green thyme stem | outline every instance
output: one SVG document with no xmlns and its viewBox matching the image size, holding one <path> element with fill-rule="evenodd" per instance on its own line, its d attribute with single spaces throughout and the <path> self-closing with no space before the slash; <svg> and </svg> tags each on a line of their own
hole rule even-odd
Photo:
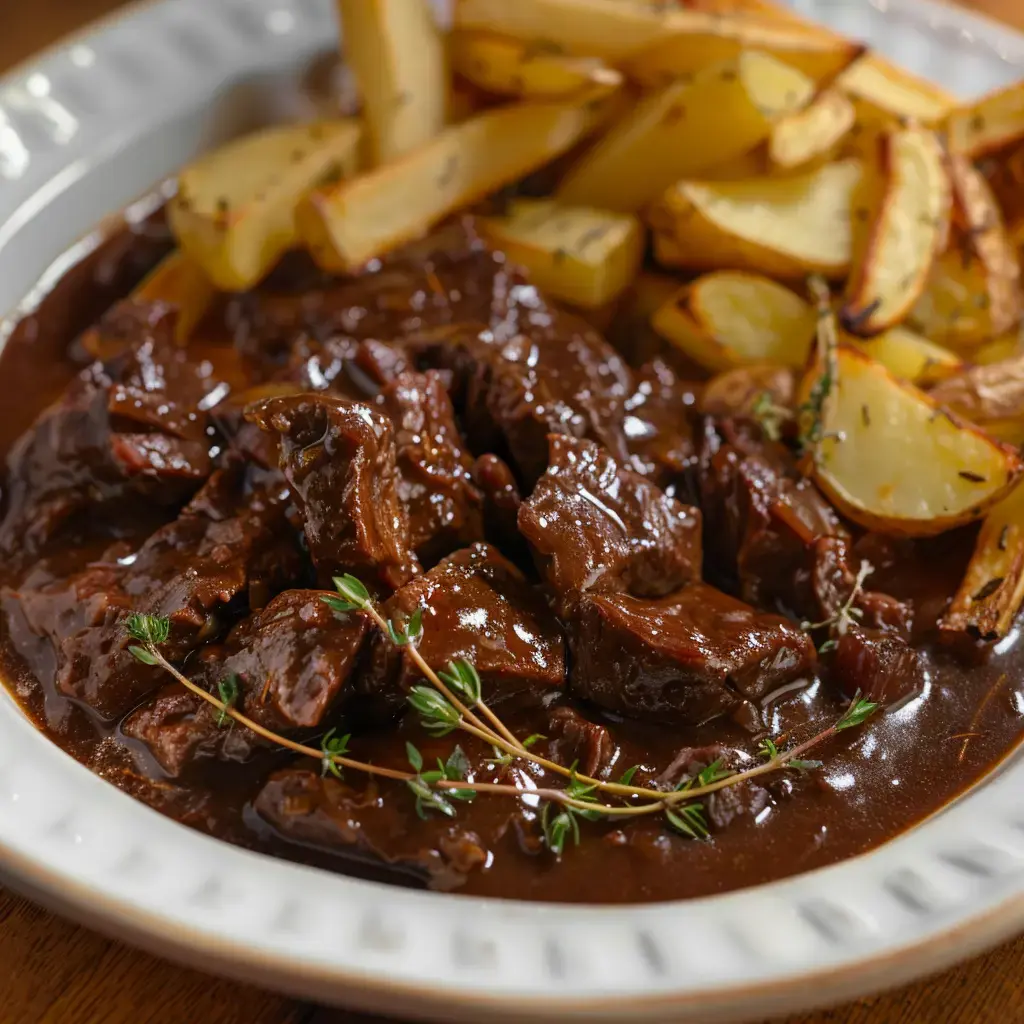
<svg viewBox="0 0 1024 1024">
<path fill-rule="evenodd" d="M 262 726 L 193 682 L 180 672 L 162 655 L 154 644 L 144 642 L 143 647 L 156 663 L 187 689 L 241 725 L 267 740 L 302 755 L 322 760 L 322 751 L 294 741 Z M 331 759 L 341 766 L 388 778 L 405 781 L 415 777 L 408 773 L 371 765 L 340 756 L 335 756 Z"/>
</svg>

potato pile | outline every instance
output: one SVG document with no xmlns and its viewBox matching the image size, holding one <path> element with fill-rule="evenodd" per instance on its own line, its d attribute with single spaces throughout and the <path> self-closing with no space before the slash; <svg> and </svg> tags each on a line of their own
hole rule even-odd
<svg viewBox="0 0 1024 1024">
<path fill-rule="evenodd" d="M 1024 360 L 1019 250 L 1024 238 L 1024 82 L 964 106 L 857 44 L 811 24 L 767 0 L 455 0 L 450 30 L 437 26 L 427 0 L 338 0 L 345 52 L 361 93 L 361 116 L 268 129 L 206 156 L 182 171 L 169 216 L 181 249 L 143 285 L 147 298 L 166 293 L 183 308 L 183 341 L 216 290 L 240 291 L 257 285 L 288 249 L 305 248 L 326 272 L 354 274 L 462 208 L 480 213 L 481 231 L 551 295 L 585 311 L 597 325 L 641 320 L 711 375 L 707 396 L 742 396 L 749 413 L 768 410 L 802 447 L 805 467 L 845 516 L 868 528 L 905 536 L 927 536 L 983 519 L 975 559 L 946 621 L 949 629 L 1006 633 L 1024 595 L 1024 465 L 1015 446 L 1024 441 Z M 762 388 L 787 370 L 794 387 Z"/>
</svg>

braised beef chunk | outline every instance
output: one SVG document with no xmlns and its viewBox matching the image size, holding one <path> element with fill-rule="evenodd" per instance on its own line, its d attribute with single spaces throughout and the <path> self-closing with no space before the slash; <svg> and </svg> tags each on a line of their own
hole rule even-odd
<svg viewBox="0 0 1024 1024">
<path fill-rule="evenodd" d="M 519 529 L 530 544 L 542 572 L 560 600 L 563 613 L 569 614 L 579 595 L 591 592 L 625 591 L 642 596 L 661 596 L 701 576 L 701 520 L 697 511 L 669 497 L 646 478 L 620 466 L 609 453 L 594 443 L 554 434 L 549 439 L 549 468 L 519 512 Z"/>
<path fill-rule="evenodd" d="M 518 484 L 512 471 L 505 461 L 493 454 L 485 454 L 476 460 L 472 469 L 472 480 L 483 498 L 483 518 L 486 540 L 498 546 L 506 555 L 519 564 L 520 558 L 528 553 L 517 524 L 519 510 L 522 500 Z"/>
<path fill-rule="evenodd" d="M 383 798 L 372 783 L 362 792 L 341 781 L 299 768 L 275 773 L 256 797 L 255 811 L 287 840 L 352 857 L 380 862 L 400 872 L 429 882 L 431 888 L 446 892 L 463 886 L 470 874 L 484 870 L 491 856 L 478 834 L 442 816 L 432 816 L 411 826 L 393 791 Z"/>
<path fill-rule="evenodd" d="M 785 446 L 762 437 L 758 429 L 741 421 L 725 420 L 705 425 L 700 462 L 701 507 L 707 522 L 716 522 L 716 529 L 708 533 L 707 561 L 750 603 L 762 607 L 777 607 L 805 621 L 822 622 L 832 618 L 854 592 L 859 564 L 853 559 L 849 534 L 813 483 L 797 470 L 795 459 Z M 855 603 L 876 624 L 905 629 L 912 613 L 908 607 L 883 594 L 859 593 Z"/>
<path fill-rule="evenodd" d="M 334 613 L 323 601 L 324 592 L 311 590 L 284 591 L 231 632 L 223 646 L 206 648 L 201 654 L 197 671 L 214 694 L 220 680 L 234 680 L 238 693 L 237 707 L 248 717 L 281 735 L 316 728 L 338 709 L 369 629 L 363 615 Z M 231 759 L 243 758 L 251 747 L 266 742 L 242 727 L 221 730 L 218 725 L 219 711 L 185 690 L 172 690 L 130 715 L 122 727 L 125 734 L 145 743 L 165 771 L 176 776 L 193 757 L 215 755 Z"/>
<path fill-rule="evenodd" d="M 849 696 L 859 692 L 867 700 L 883 704 L 891 704 L 921 689 L 923 684 L 923 668 L 917 653 L 903 638 L 882 630 L 854 626 L 838 639 L 833 662 L 833 677 L 841 692 Z"/>
<path fill-rule="evenodd" d="M 393 341 L 456 324 L 490 325 L 492 304 L 497 299 L 500 316 L 505 273 L 503 256 L 491 253 L 476 234 L 469 219 L 447 225 L 432 234 L 426 242 L 417 242 L 384 258 L 378 267 L 354 278 L 328 279 L 312 270 L 276 289 L 273 281 L 259 292 L 236 299 L 227 313 L 236 344 L 257 375 L 264 379 L 298 371 L 302 360 L 296 344 L 309 346 L 311 356 L 317 357 L 317 346 L 323 346 L 319 360 L 326 373 L 343 370 L 340 361 L 352 357 L 354 343 L 365 340 Z M 314 381 L 317 367 L 312 367 L 311 387 L 320 390 Z"/>
<path fill-rule="evenodd" d="M 380 393 L 376 405 L 392 420 L 397 458 L 397 487 L 399 497 L 408 515 L 411 547 L 425 564 L 431 564 L 455 548 L 483 539 L 482 496 L 471 480 L 472 457 L 467 453 L 455 422 L 453 409 L 442 378 L 435 370 L 424 374 L 412 372 L 402 373 Z"/>
<path fill-rule="evenodd" d="M 549 740 L 547 754 L 548 758 L 566 767 L 576 766 L 580 773 L 593 777 L 605 771 L 613 762 L 617 753 L 616 745 L 608 728 L 587 719 L 573 708 L 563 705 L 552 710 L 549 715 L 546 735 Z"/>
<path fill-rule="evenodd" d="M 390 590 L 402 584 L 418 572 L 418 563 L 412 550 L 409 517 L 399 495 L 400 482 L 392 422 L 381 411 L 344 399 L 309 394 L 268 400 L 253 407 L 247 415 L 264 430 L 281 436 L 281 467 L 303 519 L 305 537 L 313 560 L 325 584 L 336 574 L 350 571 Z"/>
<path fill-rule="evenodd" d="M 654 359 L 636 372 L 635 392 L 626 400 L 623 428 L 632 457 L 632 468 L 653 480 L 664 488 L 687 489 L 686 473 L 695 465 L 696 455 L 688 416 L 696 403 L 696 393 L 693 385 L 680 379 L 673 368 L 663 359 Z"/>
<path fill-rule="evenodd" d="M 598 441 L 625 465 L 629 455 L 624 429 L 625 402 L 633 390 L 632 374 L 616 352 L 580 318 L 548 305 L 531 285 L 520 279 L 507 288 L 505 316 L 483 331 L 466 331 L 448 338 L 428 355 L 454 370 L 464 401 L 463 414 L 468 434 L 479 450 L 507 451 L 522 480 L 532 485 L 546 468 L 545 441 L 547 434 L 556 433 Z"/>
<path fill-rule="evenodd" d="M 692 583 L 670 596 L 649 600 L 624 594 L 589 594 L 582 599 L 570 636 L 572 657 L 571 690 L 576 694 L 615 712 L 676 725 L 695 725 L 734 710 L 745 699 L 757 701 L 782 684 L 814 674 L 815 650 L 808 636 L 782 617 L 764 614 L 702 583 Z"/>
<path fill-rule="evenodd" d="M 83 574 L 19 593 L 24 608 L 31 609 L 31 628 L 50 639 L 56 649 L 58 689 L 107 720 L 116 719 L 161 681 L 159 670 L 138 663 L 127 651 L 130 642 L 124 630 L 124 619 L 132 611 L 170 618 L 170 635 L 162 650 L 170 660 L 182 660 L 200 645 L 224 632 L 232 606 L 260 608 L 285 582 L 301 574 L 301 556 L 284 514 L 284 506 L 273 493 L 245 490 L 243 476 L 238 470 L 219 470 L 173 523 L 155 532 L 132 557 L 92 567 Z"/>
<path fill-rule="evenodd" d="M 401 623 L 422 608 L 423 635 L 417 646 L 420 656 L 437 672 L 460 658 L 472 662 L 480 675 L 488 704 L 530 703 L 563 686 L 565 674 L 564 642 L 561 628 L 540 594 L 526 583 L 521 573 L 495 549 L 483 543 L 457 552 L 396 592 L 384 607 L 384 616 Z M 421 674 L 407 653 L 381 641 L 376 648 L 374 672 L 368 682 L 371 696 L 383 697 L 399 707 L 409 686 L 421 681 Z"/>
<path fill-rule="evenodd" d="M 9 456 L 6 514 L 0 526 L 0 551 L 33 551 L 49 540 L 70 520 L 87 512 L 93 517 L 115 514 L 120 519 L 148 504 L 172 508 L 187 499 L 211 472 L 210 441 L 207 435 L 207 415 L 200 406 L 210 383 L 173 342 L 174 315 L 168 307 L 129 304 L 114 308 L 105 321 L 126 341 L 107 363 L 94 363 L 71 383 L 62 398 L 42 414 L 31 429 L 16 443 Z"/>
</svg>

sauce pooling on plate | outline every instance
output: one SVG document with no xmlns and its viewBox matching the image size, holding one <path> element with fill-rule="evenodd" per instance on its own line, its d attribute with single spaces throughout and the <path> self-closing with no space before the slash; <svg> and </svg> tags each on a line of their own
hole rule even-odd
<svg viewBox="0 0 1024 1024">
<path fill-rule="evenodd" d="M 453 222 L 359 276 L 330 277 L 292 255 L 256 290 L 219 299 L 183 345 L 172 305 L 125 297 L 171 247 L 160 218 L 111 236 L 16 327 L 0 358 L 6 390 L 0 432 L 6 462 L 0 530 L 0 622 L 4 681 L 48 736 L 105 779 L 174 819 L 234 843 L 349 873 L 467 893 L 567 901 L 626 902 L 699 896 L 766 882 L 865 852 L 940 809 L 1014 749 L 1024 717 L 1023 663 L 1015 629 L 997 644 L 940 642 L 937 624 L 962 580 L 978 531 L 969 527 L 929 540 L 897 540 L 851 527 L 803 474 L 792 444 L 741 409 L 707 402 L 679 359 L 628 336 L 617 351 L 582 318 L 544 297 L 517 268 L 479 239 L 471 221 Z M 576 783 L 584 806 L 551 841 L 561 807 L 538 795 L 567 783 L 548 763 L 600 780 L 672 793 L 763 764 L 841 722 L 855 698 L 879 706 L 861 725 L 826 736 L 806 758 L 690 801 L 689 831 L 658 814 L 593 817 L 584 805 L 602 795 Z M 537 758 L 511 757 L 471 730 L 444 730 L 410 698 L 426 690 L 423 665 L 436 674 L 471 664 L 487 708 Z M 249 730 L 131 648 L 132 615 L 162 623 L 159 653 L 182 677 L 264 730 Z M 425 788 L 300 756 L 267 735 L 426 780 Z M 390 636 L 337 592 L 335 578 L 353 578 L 398 635 Z M 477 797 L 438 800 L 429 775 L 437 763 Z M 519 788 L 518 800 L 486 787 Z"/>
</svg>

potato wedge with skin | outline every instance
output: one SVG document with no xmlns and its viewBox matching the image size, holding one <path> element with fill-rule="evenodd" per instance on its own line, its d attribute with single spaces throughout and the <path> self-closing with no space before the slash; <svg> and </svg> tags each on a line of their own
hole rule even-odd
<svg viewBox="0 0 1024 1024">
<path fill-rule="evenodd" d="M 844 278 L 850 267 L 852 239 L 852 200 L 863 174 L 859 160 L 844 160 L 801 175 L 732 182 L 680 182 L 668 190 L 649 213 L 648 220 L 655 232 L 655 256 L 663 266 L 713 270 L 725 266 L 787 279 L 803 279 L 812 272 L 835 278 Z"/>
<path fill-rule="evenodd" d="M 596 115 L 587 102 L 573 103 L 520 103 L 491 110 L 445 130 L 425 146 L 395 162 L 353 180 L 313 192 L 299 207 L 297 219 L 301 238 L 319 265 L 327 271 L 353 271 L 393 248 L 418 237 L 449 214 L 523 177 L 569 149 L 592 128 Z"/>
<path fill-rule="evenodd" d="M 974 102 L 957 108 L 949 114 L 947 127 L 950 150 L 973 160 L 998 152 L 1015 143 L 1024 141 L 1024 80 L 992 92 Z"/>
<path fill-rule="evenodd" d="M 234 141 L 187 166 L 179 175 L 177 195 L 168 204 L 168 221 L 182 251 L 223 291 L 242 291 L 254 286 L 269 272 L 283 253 L 297 243 L 295 210 L 303 196 L 325 181 L 354 173 L 359 164 L 362 127 L 355 119 L 272 128 Z"/>
<path fill-rule="evenodd" d="M 774 166 L 785 169 L 792 169 L 829 155 L 854 125 L 856 114 L 852 103 L 837 89 L 826 89 L 804 108 L 782 118 L 773 126 L 768 143 L 768 158 Z"/>
<path fill-rule="evenodd" d="M 611 91 L 623 85 L 623 77 L 620 72 L 608 67 L 596 58 L 568 56 L 564 54 L 546 52 L 542 47 L 520 40 L 507 38 L 483 32 L 454 32 L 449 40 L 449 50 L 453 71 L 477 87 L 493 94 L 528 99 L 559 99 L 568 97 L 587 88 L 604 88 Z"/>
<path fill-rule="evenodd" d="M 216 287 L 199 265 L 179 250 L 175 250 L 162 260 L 132 292 L 132 299 L 143 302 L 163 302 L 176 307 L 178 311 L 176 338 L 182 345 L 187 341 L 212 304 L 218 293 Z"/>
<path fill-rule="evenodd" d="M 866 528 L 895 535 L 930 536 L 979 519 L 1016 484 L 1024 469 L 1017 451 L 999 443 L 974 426 L 959 420 L 934 398 L 892 375 L 886 368 L 855 348 L 840 345 L 835 354 L 834 380 L 826 388 L 816 367 L 803 378 L 800 400 L 809 400 L 816 385 L 824 389 L 818 438 L 811 448 L 813 476 L 822 490 L 840 512 Z"/>
<path fill-rule="evenodd" d="M 962 583 L 939 625 L 944 634 L 965 634 L 973 639 L 996 640 L 1008 634 L 1024 602 L 1024 485 L 1018 485 L 988 513 L 982 525 Z"/>
<path fill-rule="evenodd" d="M 882 136 L 881 163 L 884 182 L 880 205 L 874 212 L 865 249 L 851 275 L 839 319 L 846 331 L 862 337 L 871 337 L 903 320 L 925 288 L 932 266 L 948 240 L 951 212 L 952 187 L 945 153 L 937 135 L 928 129 L 907 129 Z"/>
<path fill-rule="evenodd" d="M 656 331 L 701 366 L 714 372 L 752 363 L 766 363 L 798 368 L 805 366 L 818 320 L 813 309 L 795 293 L 765 277 L 744 272 L 720 271 L 699 278 L 673 295 L 654 313 L 651 322 Z"/>
<path fill-rule="evenodd" d="M 486 218 L 481 221 L 481 232 L 495 247 L 503 250 L 510 260 L 526 267 L 533 283 L 556 298 L 587 309 L 596 309 L 616 298 L 629 286 L 638 273 L 644 251 L 644 230 L 638 218 L 585 207 L 567 207 L 553 200 L 525 200 L 514 201 L 507 216 Z"/>
<path fill-rule="evenodd" d="M 1012 443 L 1024 443 L 1024 356 L 1016 355 L 998 362 L 974 366 L 937 384 L 931 391 L 932 397 L 959 415 L 982 427 L 994 436 Z"/>
<path fill-rule="evenodd" d="M 868 340 L 859 339 L 849 336 L 843 338 L 844 343 L 850 344 L 881 364 L 895 376 L 919 385 L 931 384 L 965 371 L 967 367 L 962 358 L 955 353 L 902 326 L 896 326 Z"/>
<path fill-rule="evenodd" d="M 953 189 L 953 243 L 936 264 L 926 288 L 910 314 L 911 321 L 931 338 L 959 348 L 977 345 L 1014 329 L 1021 321 L 1024 302 L 1022 297 L 1020 261 L 1015 246 L 1006 233 L 1000 208 L 983 176 L 963 156 L 953 155 L 948 162 Z"/>
<path fill-rule="evenodd" d="M 345 57 L 355 76 L 362 99 L 371 159 L 374 164 L 386 162 L 422 145 L 445 126 L 448 101 L 448 74 L 444 39 L 436 23 L 428 0 L 337 0 Z"/>
<path fill-rule="evenodd" d="M 762 53 L 750 52 L 699 73 L 692 81 L 675 82 L 643 98 L 630 114 L 616 124 L 570 169 L 556 193 L 564 203 L 593 206 L 628 213 L 640 211 L 678 179 L 697 176 L 703 169 L 743 155 L 768 136 L 776 120 L 801 107 L 813 95 L 813 83 L 803 75 Z"/>
</svg>

